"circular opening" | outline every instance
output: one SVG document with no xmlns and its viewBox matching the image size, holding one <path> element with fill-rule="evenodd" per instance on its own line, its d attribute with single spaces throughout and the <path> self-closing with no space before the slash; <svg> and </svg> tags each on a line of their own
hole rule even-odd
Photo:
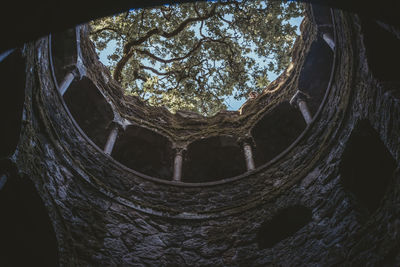
<svg viewBox="0 0 400 267">
<path fill-rule="evenodd" d="M 194 2 L 131 10 L 114 16 L 102 18 L 91 22 L 91 38 L 95 45 L 101 61 L 110 69 L 114 78 L 125 90 L 125 94 L 137 96 L 143 101 L 153 106 L 164 106 L 174 113 L 179 110 L 186 110 L 210 116 L 224 110 L 237 110 L 248 97 L 255 97 L 265 89 L 280 73 L 286 69 L 291 61 L 291 53 L 294 42 L 300 33 L 298 28 L 303 18 L 303 4 L 295 2 L 256 0 L 235 2 L 217 1 Z"/>
<path fill-rule="evenodd" d="M 251 137 L 239 135 L 228 150 L 221 142 L 212 142 L 216 138 L 210 137 L 212 131 L 205 131 L 205 135 L 183 142 L 177 140 L 183 137 L 180 134 L 167 137 L 157 134 L 149 125 L 149 130 L 144 128 L 147 131 L 145 139 L 141 138 L 145 135 L 132 134 L 129 138 L 122 138 L 128 135 L 122 126 L 114 139 L 112 133 L 114 132 L 110 127 L 112 118 L 108 116 L 107 120 L 102 128 L 107 128 L 105 132 L 109 132 L 109 135 L 103 131 L 100 135 L 96 134 L 95 139 L 101 139 L 101 146 L 103 146 L 106 139 L 108 147 L 110 139 L 114 141 L 113 147 L 105 154 L 111 154 L 113 158 L 119 161 L 128 167 L 146 175 L 143 177 L 158 177 L 153 180 L 171 180 L 180 181 L 190 184 L 197 183 L 208 184 L 212 184 L 221 180 L 225 181 L 239 178 L 256 167 L 264 167 L 270 163 L 290 149 L 294 144 L 302 135 L 298 136 L 306 126 L 299 108 L 296 109 L 289 104 L 289 99 L 280 99 L 281 104 L 276 105 L 272 112 L 265 113 L 261 120 L 257 119 L 252 121 L 259 121 L 253 126 L 251 126 Z M 299 73 L 299 81 L 307 81 L 311 71 L 310 66 L 317 64 L 326 67 L 333 58 L 333 54 L 331 49 L 320 37 L 312 43 L 308 52 L 305 56 L 305 62 Z M 308 98 L 311 112 L 311 118 L 317 112 L 316 108 L 321 102 L 328 82 L 329 75 L 327 75 L 329 68 L 324 68 L 323 77 L 313 77 L 320 82 L 316 85 L 312 87 L 303 86 L 302 90 Z M 210 120 L 198 115 L 190 116 L 197 113 L 188 113 L 182 116 L 185 122 L 186 117 L 193 133 L 198 125 L 207 124 Z M 135 17 L 131 13 L 141 11 L 141 14 L 153 14 L 153 9 L 140 9 L 136 10 L 131 10 L 125 13 L 125 19 Z M 116 21 L 121 20 L 120 14 L 116 16 L 102 19 L 92 23 L 92 37 L 93 39 L 94 23 L 103 20 L 109 20 Z M 147 142 L 146 137 L 156 135 L 167 142 Z M 151 35 L 160 35 L 157 43 L 161 40 L 166 31 L 162 31 L 156 27 L 152 29 L 158 29 L 155 33 L 151 32 Z M 180 179 L 176 179 L 176 167 L 175 163 L 180 160 L 184 162 L 177 168 L 180 168 Z M 171 12 L 172 6 L 165 6 L 154 9 L 160 12 Z M 172 147 L 186 151 L 181 159 L 176 155 Z M 176 125 L 165 125 L 164 133 L 176 127 Z M 134 125 L 141 123 L 137 121 L 133 122 L 121 121 L 119 122 L 125 125 L 131 124 Z M 143 114 L 153 114 L 152 108 L 141 110 Z M 253 151 L 253 164 L 249 158 L 249 147 L 252 147 Z M 130 50 L 138 48 L 142 49 L 146 48 L 142 42 Z M 259 1 L 261 7 L 264 7 L 264 11 L 268 9 L 266 2 Z M 208 3 L 206 7 L 217 8 L 217 3 Z M 109 45 L 104 38 L 102 45 L 106 50 Z M 242 142 L 242 138 L 249 138 L 246 142 L 250 142 L 247 147 Z M 276 138 L 276 140 L 286 138 L 285 142 L 275 142 L 271 136 Z M 252 92 L 249 98 L 257 98 L 257 92 Z M 192 7 L 186 7 L 186 9 L 195 8 L 196 15 L 200 14 L 196 6 Z M 152 147 L 152 152 L 147 151 L 143 144 L 147 144 L 148 147 Z M 114 74 L 118 64 L 118 61 L 114 67 L 109 67 Z M 118 47 L 113 47 L 123 55 L 127 50 L 118 50 Z M 131 156 L 133 150 L 137 159 L 133 160 Z M 107 103 L 104 94 L 101 98 L 102 102 Z M 169 124 L 162 118 L 158 118 L 160 122 Z M 220 2 L 219 4 L 224 7 L 229 3 Z M 216 133 L 220 139 L 225 133 Z M 153 47 L 156 47 L 155 43 L 148 40 Z M 94 138 L 84 129 L 87 135 L 92 139 Z M 226 18 L 220 16 L 223 22 L 226 23 Z M 115 107 L 110 107 L 109 115 L 112 109 L 116 111 Z M 192 118 L 199 119 L 198 121 L 189 121 Z M 261 99 L 265 100 L 262 95 L 258 100 L 259 104 Z M 108 43 L 114 40 L 109 36 Z M 86 122 L 90 121 L 90 116 L 87 116 Z M 206 25 L 206 21 L 197 22 Z M 236 135 L 238 133 L 232 132 L 228 134 Z M 99 33 L 103 33 L 107 31 L 100 30 Z M 113 120 L 119 120 L 117 115 Z M 223 155 L 229 155 L 229 160 Z M 94 42 L 99 42 L 102 40 L 98 39 Z M 327 30 L 332 34 L 332 29 Z M 84 41 L 90 44 L 90 40 Z M 259 105 L 254 109 L 260 109 Z M 194 171 L 191 169 L 197 169 L 200 171 Z M 143 108 L 140 104 L 138 109 Z M 100 142 L 95 142 L 98 146 Z M 110 60 L 113 56 L 114 55 L 110 55 Z M 123 100 L 130 99 L 125 97 Z M 109 80 L 105 79 L 107 84 Z M 67 91 L 66 96 L 70 93 Z M 137 126 L 127 127 L 134 128 Z M 121 71 L 121 75 L 125 72 Z M 219 127 L 219 123 L 215 124 Z M 200 163 L 204 163 L 202 167 Z M 183 8 L 179 6 L 180 10 Z"/>
</svg>

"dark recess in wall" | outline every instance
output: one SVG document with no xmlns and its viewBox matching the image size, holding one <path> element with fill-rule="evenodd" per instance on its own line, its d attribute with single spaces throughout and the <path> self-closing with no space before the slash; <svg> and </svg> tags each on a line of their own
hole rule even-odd
<svg viewBox="0 0 400 267">
<path fill-rule="evenodd" d="M 58 247 L 56 237 L 47 210 L 38 194 L 34 185 L 28 177 L 21 178 L 14 175 L 10 175 L 4 187 L 0 191 L 0 209 L 1 213 L 0 226 L 0 266 L 58 266 Z"/>
<path fill-rule="evenodd" d="M 1 146 L 0 154 L 0 158 L 7 157 L 14 153 L 15 150 L 18 143 L 21 129 L 22 114 L 25 95 L 25 60 L 22 56 L 21 49 L 17 49 L 0 62 L 0 80 L 1 84 L 0 93 L 0 121 L 2 126 L 1 133 L 0 148 Z"/>
<path fill-rule="evenodd" d="M 396 82 L 400 85 L 400 78 L 398 65 L 400 61 L 400 40 L 396 38 L 396 36 L 379 25 L 376 21 L 369 18 L 361 16 L 361 23 L 364 43 L 366 50 L 368 61 L 368 65 L 376 79 L 382 82 Z M 396 87 L 400 91 L 400 86 Z"/>
<path fill-rule="evenodd" d="M 77 45 L 75 28 L 73 28 L 63 32 L 51 34 L 51 42 L 52 54 L 54 65 L 54 70 L 55 74 L 58 84 L 61 84 L 67 73 L 73 69 L 77 61 Z"/>
<path fill-rule="evenodd" d="M 92 141 L 102 149 L 106 143 L 109 132 L 109 130 L 107 129 L 114 117 L 112 109 L 100 92 L 90 79 L 84 77 L 82 80 L 74 81 L 70 86 L 64 95 L 64 99 L 70 112 L 80 127 Z"/>
<path fill-rule="evenodd" d="M 197 141 L 188 146 L 186 159 L 183 164 L 183 181 L 195 183 L 204 182 L 209 182 L 219 180 L 226 178 L 233 177 L 246 172 L 245 160 L 243 152 L 236 139 L 228 136 L 217 136 Z"/>
<path fill-rule="evenodd" d="M 293 107 L 287 102 L 283 102 L 276 107 L 270 112 L 265 115 L 254 127 L 252 130 L 252 135 L 256 145 L 254 152 L 254 157 L 256 166 L 259 166 L 271 160 L 280 153 L 284 151 L 300 134 L 305 129 L 306 124 L 299 110 Z"/>
<path fill-rule="evenodd" d="M 257 237 L 257 242 L 260 249 L 270 248 L 274 246 L 281 241 L 289 237 L 294 234 L 312 220 L 312 214 L 311 210 L 306 207 L 298 205 L 296 205 L 284 209 L 278 212 L 272 219 L 267 221 L 262 224 L 258 232 Z"/>
<path fill-rule="evenodd" d="M 126 130 L 120 134 L 116 142 L 111 156 L 128 167 L 134 170 L 150 176 L 167 180 L 171 180 L 172 176 L 172 166 L 173 158 L 171 142 L 166 137 L 141 127 L 135 126 L 128 126 Z"/>
<path fill-rule="evenodd" d="M 333 52 L 330 48 L 322 38 L 323 37 L 318 37 L 316 41 L 313 42 L 307 55 L 303 66 L 301 70 L 299 78 L 298 85 L 299 90 L 304 92 L 310 97 L 307 101 L 307 103 L 311 113 L 314 115 L 317 111 L 321 103 L 326 91 L 329 81 L 331 72 L 333 57 Z"/>
<path fill-rule="evenodd" d="M 346 190 L 355 196 L 357 206 L 363 210 L 367 210 L 370 214 L 378 208 L 390 182 L 396 167 L 396 162 L 386 147 L 381 140 L 377 132 L 375 131 L 367 120 L 361 120 L 356 126 L 352 133 L 343 154 L 339 169 L 341 176 L 341 182 Z"/>
</svg>

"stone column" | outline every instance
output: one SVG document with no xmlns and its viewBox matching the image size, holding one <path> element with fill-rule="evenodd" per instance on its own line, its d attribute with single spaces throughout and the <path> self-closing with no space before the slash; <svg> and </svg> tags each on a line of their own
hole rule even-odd
<svg viewBox="0 0 400 267">
<path fill-rule="evenodd" d="M 119 126 L 117 123 L 113 123 L 113 125 L 110 133 L 107 140 L 106 144 L 104 148 L 104 153 L 110 155 L 111 155 L 113 149 L 118 135 L 119 130 Z"/>
<path fill-rule="evenodd" d="M 59 86 L 59 91 L 62 96 L 63 96 L 69 87 L 70 85 L 77 75 L 77 73 L 76 69 L 74 70 L 73 70 L 66 75 L 64 79 Z"/>
<path fill-rule="evenodd" d="M 2 189 L 6 183 L 7 181 L 7 175 L 5 174 L 0 174 L 0 190 L 2 190 Z"/>
<path fill-rule="evenodd" d="M 174 167 L 173 170 L 173 181 L 181 181 L 182 177 L 182 173 L 183 157 L 183 149 L 175 149 Z"/>
<path fill-rule="evenodd" d="M 332 35 L 330 33 L 326 32 L 327 33 L 323 33 L 322 36 L 325 41 L 334 52 L 335 46 L 335 45 Z"/>
<path fill-rule="evenodd" d="M 309 124 L 311 123 L 312 119 L 312 117 L 307 105 L 306 100 L 306 95 L 302 92 L 299 89 L 295 94 L 290 101 L 290 104 L 293 106 L 298 107 L 301 112 L 306 123 Z"/>
<path fill-rule="evenodd" d="M 247 142 L 244 142 L 243 145 L 244 153 L 246 164 L 247 171 L 250 171 L 255 169 L 255 165 L 253 157 L 252 149 L 251 145 Z"/>
<path fill-rule="evenodd" d="M 10 49 L 0 54 L 0 62 L 1 62 L 6 58 L 13 52 L 14 52 L 15 49 Z"/>
</svg>

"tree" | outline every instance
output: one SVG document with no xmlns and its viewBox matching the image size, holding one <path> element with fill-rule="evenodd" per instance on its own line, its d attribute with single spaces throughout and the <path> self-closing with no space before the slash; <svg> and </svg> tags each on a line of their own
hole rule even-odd
<svg viewBox="0 0 400 267">
<path fill-rule="evenodd" d="M 119 82 L 127 92 L 138 96 L 152 105 L 163 105 L 174 111 L 181 109 L 192 110 L 209 116 L 225 108 L 224 98 L 234 93 L 236 99 L 246 96 L 250 91 L 260 91 L 269 83 L 268 70 L 279 74 L 290 62 L 290 51 L 296 36 L 296 27 L 291 25 L 288 20 L 302 15 L 301 5 L 296 2 L 289 2 L 258 0 L 245 1 L 195 2 L 176 5 L 167 5 L 155 8 L 134 9 L 122 14 L 96 20 L 91 23 L 91 37 L 98 51 L 104 50 L 112 40 L 115 44 L 115 52 L 108 57 L 111 62 L 109 67 L 115 80 Z"/>
</svg>

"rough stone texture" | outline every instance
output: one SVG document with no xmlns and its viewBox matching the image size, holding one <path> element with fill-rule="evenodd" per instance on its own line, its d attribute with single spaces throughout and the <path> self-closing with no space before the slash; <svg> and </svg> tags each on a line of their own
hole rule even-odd
<svg viewBox="0 0 400 267">
<path fill-rule="evenodd" d="M 173 183 L 144 175 L 129 169 L 106 155 L 77 127 L 55 87 L 49 65 L 48 42 L 45 38 L 24 47 L 27 64 L 25 100 L 20 140 L 16 151 L 11 159 L 20 177 L 32 180 L 48 211 L 58 241 L 59 261 L 62 266 L 114 266 L 118 265 L 151 266 L 269 266 L 400 266 L 400 174 L 398 166 L 400 161 L 400 99 L 385 89 L 370 72 L 359 18 L 355 15 L 336 10 L 334 14 L 336 41 L 334 72 L 326 100 L 314 120 L 291 146 L 280 156 L 248 173 L 214 183 L 200 184 Z M 146 107 L 133 98 L 124 96 L 116 83 L 110 79 L 104 67 L 97 63 L 87 38 L 83 42 L 83 53 L 90 78 L 118 114 L 145 127 L 163 134 L 176 143 L 187 143 L 203 137 L 225 134 L 244 138 L 256 121 L 294 93 L 301 65 L 315 35 L 312 23 L 306 21 L 303 25 L 303 37 L 299 40 L 293 69 L 282 75 L 257 101 L 248 103 L 240 115 L 221 114 L 211 118 L 183 118 L 180 114 L 172 115 L 160 109 Z M 376 211 L 361 219 L 357 208 L 359 204 L 357 198 L 343 188 L 339 167 L 347 144 L 353 130 L 360 120 L 367 120 L 376 131 L 397 165 L 382 201 Z M 302 206 L 312 211 L 312 219 L 293 234 L 269 248 L 260 248 L 257 236 L 262 225 L 287 207 Z M 2 167 L 2 173 L 9 169 Z"/>
</svg>

